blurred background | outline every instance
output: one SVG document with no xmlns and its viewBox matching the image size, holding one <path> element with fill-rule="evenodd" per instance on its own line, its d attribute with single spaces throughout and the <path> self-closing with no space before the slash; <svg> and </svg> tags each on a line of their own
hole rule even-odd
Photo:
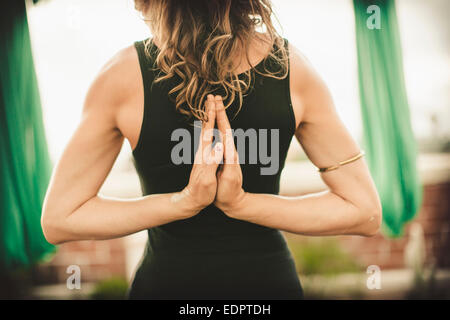
<svg viewBox="0 0 450 320">
<path fill-rule="evenodd" d="M 446 0 L 396 0 L 396 8 L 402 51 L 404 73 L 413 137 L 418 146 L 417 169 L 423 189 L 423 200 L 414 218 L 407 222 L 401 236 L 389 237 L 382 233 L 370 238 L 354 236 L 320 237 L 306 237 L 285 233 L 297 265 L 299 276 L 307 298 L 357 299 L 450 298 L 450 125 L 450 28 L 449 24 L 450 2 Z M 101 66 L 116 52 L 122 48 L 150 36 L 148 29 L 135 10 L 133 0 L 42 0 L 36 4 L 26 2 L 32 49 L 41 99 L 44 124 L 51 161 L 56 162 L 80 119 L 82 104 L 88 87 Z M 281 34 L 303 52 L 316 68 L 331 90 L 339 114 L 355 139 L 362 143 L 363 130 L 358 83 L 358 65 L 353 1 L 347 0 L 273 0 L 274 9 L 279 21 Z M 76 299 L 122 297 L 142 255 L 147 238 L 146 231 L 128 237 L 105 241 L 82 241 L 60 245 L 55 253 L 19 277 L 23 282 L 22 295 L 33 298 Z M 322 190 L 326 187 L 295 139 L 291 145 L 287 163 L 282 175 L 281 195 L 299 195 Z M 101 191 L 105 195 L 124 198 L 141 196 L 139 181 L 133 166 L 130 147 L 126 142 L 116 163 Z M 70 289 L 65 285 L 69 275 L 67 269 L 70 265 L 78 265 L 81 271 L 81 289 Z M 373 269 L 375 265 L 380 271 L 381 284 L 377 289 L 367 285 Z"/>
</svg>

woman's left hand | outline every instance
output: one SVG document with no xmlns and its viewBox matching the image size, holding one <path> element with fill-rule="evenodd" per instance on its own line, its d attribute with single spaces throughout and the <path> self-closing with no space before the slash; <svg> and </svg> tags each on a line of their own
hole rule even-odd
<svg viewBox="0 0 450 320">
<path fill-rule="evenodd" d="M 216 114 L 216 119 L 219 131 L 221 132 L 222 140 L 224 148 L 224 160 L 217 173 L 217 183 L 218 183 L 216 196 L 214 204 L 226 214 L 231 217 L 235 215 L 235 213 L 242 203 L 247 193 L 243 190 L 242 185 L 243 180 L 241 168 L 239 162 L 239 157 L 235 147 L 232 131 L 230 125 L 223 103 L 221 96 L 215 96 Z"/>
</svg>

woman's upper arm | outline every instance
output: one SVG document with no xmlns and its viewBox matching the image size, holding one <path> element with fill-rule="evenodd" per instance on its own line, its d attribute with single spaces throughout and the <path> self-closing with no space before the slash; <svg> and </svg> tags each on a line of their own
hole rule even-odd
<svg viewBox="0 0 450 320">
<path fill-rule="evenodd" d="M 65 216 L 70 214 L 87 201 L 96 195 L 111 169 L 123 143 L 123 137 L 117 126 L 117 115 L 121 107 L 127 100 L 127 91 L 123 86 L 123 73 L 126 66 L 123 60 L 123 51 L 105 65 L 91 85 L 86 96 L 80 122 L 64 150 L 54 170 L 44 204 L 43 219 L 49 215 L 53 218 L 61 215 Z"/>
<path fill-rule="evenodd" d="M 331 95 L 326 85 L 308 61 L 293 47 L 291 52 L 291 92 L 295 113 L 301 116 L 295 135 L 308 157 L 316 167 L 328 167 L 357 155 L 361 150 L 341 120 L 337 112 Z M 331 191 L 354 204 L 365 209 L 381 211 L 378 195 L 364 158 L 345 165 L 336 170 L 322 173 L 321 177 Z"/>
</svg>

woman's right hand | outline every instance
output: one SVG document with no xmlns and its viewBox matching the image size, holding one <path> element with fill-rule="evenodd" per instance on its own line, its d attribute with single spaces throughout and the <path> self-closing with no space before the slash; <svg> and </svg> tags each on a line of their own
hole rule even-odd
<svg viewBox="0 0 450 320">
<path fill-rule="evenodd" d="M 201 210 L 212 203 L 215 199 L 217 188 L 217 183 L 216 174 L 218 167 L 222 160 L 223 156 L 223 144 L 218 141 L 212 149 L 213 136 L 216 114 L 214 96 L 208 95 L 205 107 L 208 117 L 208 121 L 203 121 L 200 137 L 199 147 L 195 155 L 194 162 L 192 168 L 188 185 L 181 191 L 180 196 L 187 201 L 192 209 L 188 216 L 192 216 L 196 214 Z"/>
</svg>

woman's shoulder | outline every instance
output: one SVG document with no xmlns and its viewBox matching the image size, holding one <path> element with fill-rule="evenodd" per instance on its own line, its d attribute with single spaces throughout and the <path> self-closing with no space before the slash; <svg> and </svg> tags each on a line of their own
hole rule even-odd
<svg viewBox="0 0 450 320">
<path fill-rule="evenodd" d="M 116 114 L 122 106 L 128 103 L 142 88 L 142 83 L 138 58 L 135 46 L 132 44 L 119 50 L 102 66 L 93 80 L 86 95 L 85 108 L 95 108 L 102 109 L 104 113 Z"/>
<path fill-rule="evenodd" d="M 135 68 L 139 66 L 138 57 L 136 48 L 134 44 L 133 44 L 121 49 L 114 54 L 102 67 L 99 73 L 99 76 L 103 76 L 105 79 L 109 79 L 112 83 L 117 82 L 122 82 L 119 80 L 123 80 L 134 75 L 135 72 L 139 70 Z"/>
<path fill-rule="evenodd" d="M 302 121 L 310 122 L 314 122 L 318 119 L 323 117 L 325 113 L 329 113 L 330 109 L 324 108 L 322 106 L 332 105 L 330 92 L 323 78 L 317 71 L 313 64 L 305 55 L 305 54 L 291 43 L 289 43 L 290 77 L 290 85 L 291 97 L 298 102 L 297 107 L 301 116 Z"/>
<path fill-rule="evenodd" d="M 290 77 L 294 87 L 300 89 L 303 91 L 308 90 L 308 88 L 314 87 L 316 83 L 323 82 L 321 77 L 316 70 L 313 64 L 306 56 L 303 52 L 294 45 L 292 43 L 288 43 L 289 58 L 290 64 Z"/>
</svg>

